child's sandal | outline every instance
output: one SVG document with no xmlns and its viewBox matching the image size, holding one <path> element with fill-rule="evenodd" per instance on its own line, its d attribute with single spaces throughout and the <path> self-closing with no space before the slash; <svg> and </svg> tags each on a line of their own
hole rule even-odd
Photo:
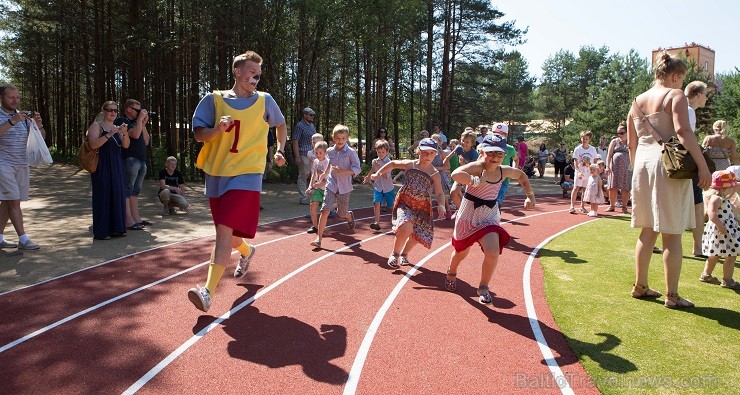
<svg viewBox="0 0 740 395">
<path fill-rule="evenodd" d="M 457 272 L 453 273 L 448 270 L 447 273 L 447 277 L 445 280 L 445 288 L 447 291 L 454 292 L 456 291 L 456 273 Z M 452 280 L 448 279 L 452 276 Z"/>
<path fill-rule="evenodd" d="M 650 289 L 648 286 L 644 286 L 639 284 L 634 284 L 633 288 L 630 295 L 634 298 L 657 298 L 663 295 L 658 291 Z"/>
</svg>

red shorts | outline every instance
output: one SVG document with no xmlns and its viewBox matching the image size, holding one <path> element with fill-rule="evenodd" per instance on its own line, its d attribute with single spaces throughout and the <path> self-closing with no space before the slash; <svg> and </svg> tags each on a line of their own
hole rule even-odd
<svg viewBox="0 0 740 395">
<path fill-rule="evenodd" d="M 234 190 L 229 190 L 221 196 L 217 198 L 209 198 L 209 202 L 213 219 L 214 225 L 224 225 L 232 229 L 234 236 L 252 239 L 254 238 L 259 220 L 260 206 L 260 191 Z"/>
<path fill-rule="evenodd" d="M 510 234 L 500 226 L 492 225 L 487 226 L 487 227 L 480 229 L 467 238 L 462 240 L 456 240 L 453 236 L 452 241 L 452 245 L 457 253 L 462 252 L 477 242 L 484 236 L 489 233 L 497 233 L 499 237 L 499 254 L 501 254 L 504 248 L 510 242 Z"/>
</svg>

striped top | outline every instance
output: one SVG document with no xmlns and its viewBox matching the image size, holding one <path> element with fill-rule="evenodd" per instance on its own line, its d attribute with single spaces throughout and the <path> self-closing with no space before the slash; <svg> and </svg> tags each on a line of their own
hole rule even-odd
<svg viewBox="0 0 740 395">
<path fill-rule="evenodd" d="M 28 165 L 26 149 L 29 133 L 29 119 L 24 122 L 18 122 L 15 126 L 11 126 L 9 130 L 0 137 L 0 164 L 15 165 Z M 16 111 L 8 112 L 0 106 L 0 124 L 4 124 L 17 113 Z"/>
<path fill-rule="evenodd" d="M 453 234 L 453 238 L 457 240 L 462 240 L 467 238 L 474 234 L 478 230 L 490 225 L 499 225 L 501 217 L 499 207 L 496 200 L 502 183 L 503 176 L 501 167 L 499 167 L 499 180 L 495 182 L 482 182 L 477 186 L 468 185 L 460 207 L 457 213 L 455 223 Z"/>
</svg>

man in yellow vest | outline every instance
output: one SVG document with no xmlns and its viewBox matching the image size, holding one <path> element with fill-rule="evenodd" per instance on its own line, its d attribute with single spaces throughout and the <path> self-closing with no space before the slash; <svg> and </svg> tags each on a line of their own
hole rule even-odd
<svg viewBox="0 0 740 395">
<path fill-rule="evenodd" d="M 192 122 L 195 140 L 205 143 L 198 156 L 196 165 L 205 172 L 205 193 L 209 200 L 212 216 L 216 230 L 216 243 L 211 257 L 206 284 L 197 286 L 189 290 L 188 297 L 195 307 L 205 312 L 209 309 L 216 288 L 229 262 L 232 248 L 238 249 L 241 257 L 234 273 L 235 278 L 244 275 L 256 248 L 246 243 L 243 238 L 254 238 L 258 224 L 260 208 L 260 193 L 262 189 L 262 174 L 265 168 L 269 127 L 276 127 L 277 145 L 274 161 L 279 166 L 285 166 L 284 149 L 287 137 L 287 129 L 284 116 L 274 99 L 268 93 L 255 90 L 261 75 L 262 58 L 251 50 L 234 58 L 232 68 L 235 83 L 231 90 L 210 92 L 200 102 L 195 111 Z"/>
</svg>

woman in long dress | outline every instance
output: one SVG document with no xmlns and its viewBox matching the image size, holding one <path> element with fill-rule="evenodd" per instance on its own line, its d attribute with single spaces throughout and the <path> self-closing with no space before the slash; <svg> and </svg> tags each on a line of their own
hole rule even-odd
<svg viewBox="0 0 740 395">
<path fill-rule="evenodd" d="M 666 293 L 664 304 L 669 308 L 693 307 L 693 303 L 677 295 L 682 259 L 681 235 L 684 230 L 695 226 L 691 180 L 669 178 L 661 160 L 662 142 L 674 136 L 687 148 L 699 169 L 698 187 L 707 188 L 711 181 L 711 176 L 695 136 L 690 127 L 688 116 L 688 102 L 681 88 L 688 69 L 684 61 L 664 53 L 656 63 L 654 86 L 636 98 L 629 112 L 627 125 L 628 133 L 627 142 L 633 167 L 632 188 L 633 203 L 632 228 L 642 228 L 637 242 L 635 255 L 636 279 L 631 294 L 634 298 L 661 297 L 662 293 L 648 288 L 648 268 L 658 234 L 662 235 Z"/>
<path fill-rule="evenodd" d="M 115 101 L 107 101 L 102 105 L 101 117 L 89 126 L 87 133 L 91 148 L 99 150 L 99 159 L 97 170 L 91 174 L 92 190 L 92 202 L 93 234 L 95 239 L 103 240 L 126 235 L 125 224 L 125 191 L 123 173 L 123 162 L 121 149 L 130 146 L 126 123 L 120 126 L 114 126 L 113 121 L 117 118 L 118 106 Z"/>
</svg>

